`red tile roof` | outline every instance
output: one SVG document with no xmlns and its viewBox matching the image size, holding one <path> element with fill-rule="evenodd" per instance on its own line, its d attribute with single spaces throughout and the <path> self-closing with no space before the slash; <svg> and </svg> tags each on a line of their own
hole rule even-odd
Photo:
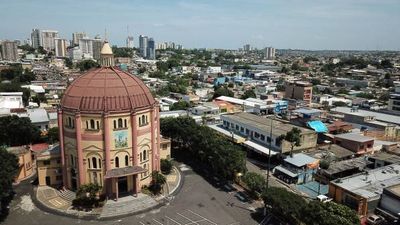
<svg viewBox="0 0 400 225">
<path fill-rule="evenodd" d="M 156 102 L 147 86 L 138 78 L 117 68 L 105 67 L 100 68 L 92 69 L 75 80 L 67 89 L 61 102 L 61 106 L 63 110 L 95 113 L 110 112 L 119 112 L 132 111 L 150 108 L 156 104 Z"/>
</svg>

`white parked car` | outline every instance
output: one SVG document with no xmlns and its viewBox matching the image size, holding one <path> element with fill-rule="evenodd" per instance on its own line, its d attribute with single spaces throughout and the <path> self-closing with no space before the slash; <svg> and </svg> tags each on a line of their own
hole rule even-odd
<svg viewBox="0 0 400 225">
<path fill-rule="evenodd" d="M 317 195 L 317 200 L 324 203 L 332 201 L 332 198 L 330 198 L 325 195 L 319 195 L 318 197 Z"/>
</svg>

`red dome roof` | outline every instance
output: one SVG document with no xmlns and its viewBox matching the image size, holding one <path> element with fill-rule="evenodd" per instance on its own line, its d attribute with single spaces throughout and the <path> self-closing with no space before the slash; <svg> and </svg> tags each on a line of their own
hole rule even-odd
<svg viewBox="0 0 400 225">
<path fill-rule="evenodd" d="M 94 113 L 113 112 L 122 112 L 133 111 L 150 108 L 156 103 L 150 91 L 144 83 L 138 78 L 116 68 L 106 67 L 92 69 L 78 78 L 69 86 L 65 92 L 61 102 L 61 106 L 63 110 L 69 110 Z"/>
</svg>

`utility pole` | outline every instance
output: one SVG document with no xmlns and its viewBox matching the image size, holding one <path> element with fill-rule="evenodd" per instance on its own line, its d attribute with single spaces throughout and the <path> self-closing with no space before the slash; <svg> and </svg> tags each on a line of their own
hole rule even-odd
<svg viewBox="0 0 400 225">
<path fill-rule="evenodd" d="M 270 138 L 268 154 L 268 161 L 267 176 L 266 187 L 268 190 L 269 186 L 270 170 L 270 165 L 271 161 L 270 163 L 271 155 L 272 141 L 272 137 L 273 121 L 273 117 L 274 116 L 270 117 L 270 133 L 269 138 Z"/>
</svg>

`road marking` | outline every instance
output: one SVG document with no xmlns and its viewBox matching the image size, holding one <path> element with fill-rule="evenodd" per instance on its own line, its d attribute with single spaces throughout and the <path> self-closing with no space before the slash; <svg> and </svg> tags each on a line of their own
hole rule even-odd
<svg viewBox="0 0 400 225">
<path fill-rule="evenodd" d="M 188 210 L 189 212 L 195 215 L 200 217 L 200 218 L 204 219 L 208 222 L 215 225 L 219 225 L 218 224 L 213 222 L 206 218 L 196 213 L 191 210 Z"/>
<path fill-rule="evenodd" d="M 167 216 L 165 216 L 166 218 L 179 225 L 183 225 L 182 224 Z"/>
<path fill-rule="evenodd" d="M 164 225 L 162 223 L 154 219 L 151 219 L 158 224 Z"/>
<path fill-rule="evenodd" d="M 186 219 L 190 221 L 192 225 L 194 223 L 198 225 L 199 225 L 196 221 L 192 220 L 185 216 L 179 213 L 177 213 L 177 214 Z"/>
</svg>

